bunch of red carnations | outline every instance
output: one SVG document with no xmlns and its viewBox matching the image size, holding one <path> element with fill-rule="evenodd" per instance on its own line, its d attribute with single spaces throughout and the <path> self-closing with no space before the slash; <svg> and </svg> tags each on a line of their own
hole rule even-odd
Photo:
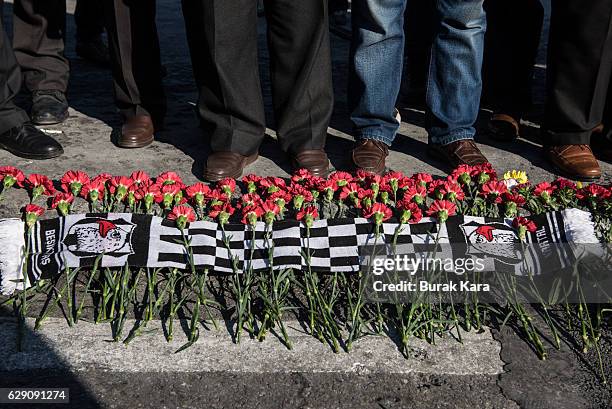
<svg viewBox="0 0 612 409">
<path fill-rule="evenodd" d="M 382 176 L 359 172 L 355 174 L 338 171 L 325 178 L 313 176 L 307 170 L 300 170 L 288 179 L 270 176 L 246 175 L 240 181 L 226 179 L 210 185 L 200 182 L 187 186 L 176 172 L 165 172 L 153 178 L 143 171 L 137 171 L 128 176 L 115 176 L 102 174 L 92 177 L 81 171 L 69 170 L 56 182 L 41 174 L 25 175 L 15 167 L 0 167 L 0 180 L 5 190 L 12 187 L 26 188 L 30 197 L 29 224 L 46 209 L 35 203 L 46 197 L 48 206 L 62 215 L 69 214 L 76 199 L 87 201 L 90 212 L 128 212 L 152 214 L 175 220 L 181 229 L 194 220 L 211 220 L 222 224 L 237 222 L 253 225 L 259 221 L 271 224 L 276 220 L 295 219 L 310 225 L 318 218 L 364 217 L 378 224 L 390 220 L 400 223 L 417 223 L 425 216 L 433 217 L 443 222 L 455 214 L 513 218 L 516 225 L 532 230 L 533 226 L 526 224 L 524 216 L 568 208 L 584 208 L 608 218 L 612 216 L 612 187 L 593 183 L 584 186 L 565 179 L 531 184 L 523 171 L 509 171 L 500 178 L 490 164 L 474 166 L 461 165 L 445 178 L 438 178 L 426 173 L 417 173 L 409 176 L 395 170 Z"/>
</svg>

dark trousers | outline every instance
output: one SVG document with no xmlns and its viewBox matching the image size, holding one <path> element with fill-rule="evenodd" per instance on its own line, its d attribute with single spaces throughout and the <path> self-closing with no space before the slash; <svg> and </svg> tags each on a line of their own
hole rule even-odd
<svg viewBox="0 0 612 409">
<path fill-rule="evenodd" d="M 336 12 L 339 11 L 347 11 L 349 7 L 349 5 L 348 0 L 329 0 L 329 9 L 330 13 Z"/>
<path fill-rule="evenodd" d="M 200 9 L 200 14 L 189 13 L 187 25 L 191 46 L 199 49 L 194 60 L 197 81 L 200 87 L 199 111 L 204 131 L 210 135 L 212 151 L 233 151 L 247 156 L 256 152 L 264 136 L 266 126 L 263 100 L 258 67 L 257 38 L 257 2 L 252 0 L 184 0 L 184 3 L 199 3 L 198 7 L 192 4 L 191 9 Z M 265 5 L 273 103 L 278 138 L 283 150 L 293 153 L 308 149 L 323 149 L 333 106 L 333 93 L 331 77 L 331 58 L 328 27 L 327 0 L 266 0 Z"/>
<path fill-rule="evenodd" d="M 90 41 L 103 33 L 104 29 L 104 10 L 102 0 L 77 0 L 74 16 L 76 27 L 76 32 L 77 40 L 82 41 Z"/>
<path fill-rule="evenodd" d="M 485 7 L 487 14 L 488 26 L 485 43 L 485 52 L 483 73 L 484 87 L 484 99 L 489 107 L 496 113 L 504 113 L 510 115 L 516 119 L 520 119 L 531 106 L 531 85 L 533 77 L 533 70 L 539 46 L 544 16 L 544 10 L 540 0 L 485 0 Z"/>
<path fill-rule="evenodd" d="M 69 76 L 69 65 L 68 60 L 64 55 L 64 44 L 66 5 L 66 0 L 14 0 L 14 25 L 13 45 L 16 58 L 20 65 L 26 87 L 29 91 L 44 90 L 59 90 L 66 93 Z"/>
<path fill-rule="evenodd" d="M 155 19 L 156 15 L 156 2 L 152 0 L 103 0 L 105 19 L 108 36 L 116 104 L 125 119 L 138 115 L 149 115 L 160 122 L 166 111 L 166 101 L 163 88 L 160 49 Z"/>
<path fill-rule="evenodd" d="M 547 145 L 588 144 L 593 129 L 601 123 L 606 115 L 609 119 L 611 113 L 606 113 L 606 101 L 609 91 L 612 68 L 612 0 L 593 0 L 586 3 L 580 0 L 554 0 L 552 4 L 552 10 L 547 71 L 548 79 L 548 101 L 545 116 L 543 136 Z"/>
<path fill-rule="evenodd" d="M 0 0 L 0 134 L 14 127 L 19 126 L 29 120 L 27 114 L 22 110 L 15 106 L 13 100 L 20 90 L 21 86 L 21 72 L 8 37 L 4 29 L 2 15 L 3 0 Z"/>
</svg>

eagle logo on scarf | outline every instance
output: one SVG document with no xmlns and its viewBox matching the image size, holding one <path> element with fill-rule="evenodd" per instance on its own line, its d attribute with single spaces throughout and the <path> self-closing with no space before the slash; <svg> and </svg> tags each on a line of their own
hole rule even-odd
<svg viewBox="0 0 612 409">
<path fill-rule="evenodd" d="M 460 227 L 465 237 L 468 248 L 467 254 L 492 257 L 506 264 L 518 264 L 523 260 L 520 241 L 513 228 L 503 223 L 484 223 L 470 222 L 460 225 Z"/>
<path fill-rule="evenodd" d="M 70 227 L 66 236 L 63 241 L 69 251 L 78 257 L 93 257 L 103 254 L 107 256 L 120 257 L 134 253 L 132 245 L 132 234 L 136 225 L 123 219 L 109 220 L 101 218 L 87 218 L 77 222 Z"/>
</svg>

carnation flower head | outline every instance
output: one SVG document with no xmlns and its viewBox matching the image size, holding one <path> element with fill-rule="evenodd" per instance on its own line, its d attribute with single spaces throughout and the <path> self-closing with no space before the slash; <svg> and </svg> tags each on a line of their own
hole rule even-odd
<svg viewBox="0 0 612 409">
<path fill-rule="evenodd" d="M 199 182 L 187 187 L 185 191 L 188 198 L 194 202 L 198 207 L 203 207 L 206 199 L 210 194 L 211 190 L 209 186 L 201 182 Z"/>
<path fill-rule="evenodd" d="M 83 185 L 87 184 L 90 180 L 89 176 L 86 173 L 79 170 L 75 171 L 73 170 L 69 170 L 64 174 L 60 180 L 61 185 L 63 192 L 71 192 L 74 196 L 78 196 L 81 190 Z"/>
<path fill-rule="evenodd" d="M 48 196 L 53 195 L 56 191 L 51 180 L 47 176 L 40 174 L 30 174 L 25 180 L 25 184 L 31 191 L 32 197 L 32 201 L 34 201 L 39 197 L 43 195 Z"/>
<path fill-rule="evenodd" d="M 9 188 L 15 185 L 22 188 L 25 177 L 24 173 L 20 170 L 12 166 L 2 166 L 0 169 L 0 181 L 2 181 L 5 189 Z"/>
<path fill-rule="evenodd" d="M 181 231 L 186 227 L 188 223 L 194 222 L 196 219 L 195 212 L 191 207 L 182 205 L 176 205 L 167 216 L 167 219 L 176 221 L 177 226 Z"/>
<path fill-rule="evenodd" d="M 534 221 L 528 219 L 520 216 L 513 219 L 513 227 L 518 231 L 518 235 L 521 240 L 525 240 L 527 231 L 533 233 L 536 231 L 537 227 Z"/>
<path fill-rule="evenodd" d="M 314 205 L 310 205 L 302 208 L 296 215 L 296 219 L 299 221 L 303 221 L 305 225 L 309 228 L 311 228 L 315 219 L 318 218 L 319 214 L 317 209 Z"/>
<path fill-rule="evenodd" d="M 380 225 L 385 221 L 392 217 L 392 212 L 388 206 L 382 203 L 374 203 L 374 204 L 364 209 L 363 213 L 363 217 L 368 218 L 373 218 L 376 224 L 376 225 Z"/>
<path fill-rule="evenodd" d="M 42 207 L 35 204 L 30 203 L 23 208 L 24 216 L 25 221 L 27 226 L 30 228 L 34 225 L 39 217 L 45 212 L 45 208 Z"/>
<path fill-rule="evenodd" d="M 67 192 L 58 192 L 53 198 L 51 204 L 51 209 L 57 209 L 59 213 L 63 216 L 65 216 L 69 213 L 71 205 L 74 200 L 74 194 Z"/>
<path fill-rule="evenodd" d="M 435 200 L 432 204 L 427 211 L 428 216 L 436 217 L 442 224 L 451 216 L 456 215 L 457 208 L 455 204 L 447 200 Z"/>
</svg>

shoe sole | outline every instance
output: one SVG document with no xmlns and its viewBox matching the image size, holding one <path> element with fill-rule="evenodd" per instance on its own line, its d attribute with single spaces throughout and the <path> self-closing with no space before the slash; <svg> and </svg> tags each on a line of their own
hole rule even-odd
<svg viewBox="0 0 612 409">
<path fill-rule="evenodd" d="M 204 171 L 203 174 L 203 178 L 208 181 L 212 182 L 216 182 L 228 178 L 237 179 L 241 177 L 245 168 L 253 163 L 258 159 L 259 155 L 257 154 L 247 158 L 247 160 L 245 164 L 239 171 L 234 174 L 228 175 L 221 177 L 218 175 L 211 175 Z"/>
<path fill-rule="evenodd" d="M 571 180 L 579 181 L 584 182 L 595 182 L 601 179 L 601 175 L 597 177 L 577 177 L 576 175 L 572 175 L 569 173 L 563 170 L 559 167 L 556 164 L 552 163 L 553 166 L 557 174 L 558 174 Z"/>
<path fill-rule="evenodd" d="M 56 158 L 64 154 L 63 148 L 55 154 L 51 155 L 37 154 L 32 154 L 19 151 L 0 143 L 0 148 L 5 150 L 11 153 L 16 156 L 27 159 L 39 160 L 43 160 Z"/>
<path fill-rule="evenodd" d="M 129 149 L 133 149 L 142 148 L 148 146 L 154 142 L 154 137 L 151 137 L 151 138 L 147 140 L 142 142 L 129 144 L 127 143 L 123 143 L 117 142 L 117 146 L 121 148 Z"/>
<path fill-rule="evenodd" d="M 324 178 L 328 176 L 331 172 L 331 163 L 328 159 L 328 163 L 327 170 L 323 172 L 311 172 L 311 175 L 317 177 L 322 177 Z M 292 167 L 294 171 L 301 169 L 302 168 L 298 167 L 296 162 L 292 160 Z"/>
<path fill-rule="evenodd" d="M 36 125 L 54 125 L 62 123 L 66 121 L 69 117 L 69 112 L 67 112 L 58 120 L 38 120 L 32 119 L 31 122 Z"/>
</svg>

